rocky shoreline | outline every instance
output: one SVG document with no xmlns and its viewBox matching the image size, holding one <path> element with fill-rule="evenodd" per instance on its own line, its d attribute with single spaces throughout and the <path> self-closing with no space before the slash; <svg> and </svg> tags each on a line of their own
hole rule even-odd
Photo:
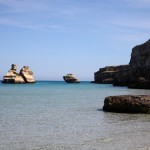
<svg viewBox="0 0 150 150">
<path fill-rule="evenodd" d="M 92 83 L 109 84 L 113 84 L 113 86 L 127 86 L 128 88 L 141 89 L 150 89 L 150 40 L 149 40 L 143 44 L 135 46 L 132 50 L 131 57 L 129 64 L 117 66 L 107 66 L 103 68 L 100 68 L 99 71 L 95 72 L 94 75 L 94 82 Z M 150 114 L 150 96 L 146 95 L 121 95 L 119 96 L 110 96 L 105 98 L 104 103 L 103 110 L 108 112 L 127 113 L 143 113 Z"/>
<path fill-rule="evenodd" d="M 112 84 L 115 86 L 126 86 L 129 88 L 146 89 L 150 89 L 150 40 L 149 40 L 143 44 L 136 46 L 132 49 L 131 58 L 129 64 L 116 66 L 107 66 L 103 68 L 100 68 L 99 71 L 95 72 L 94 75 L 94 81 L 91 83 L 108 84 Z M 127 113 L 143 113 L 150 114 L 150 96 L 146 95 L 122 95 L 118 96 L 110 96 L 105 98 L 104 103 L 103 110 L 106 111 L 110 112 Z M 33 77 L 33 72 L 29 70 L 29 66 L 24 66 L 20 71 L 19 73 L 16 72 L 17 68 L 15 64 L 12 64 L 11 69 L 3 76 L 3 80 L 2 83 L 35 83 L 35 81 Z M 71 74 L 68 74 L 62 78 L 68 83 L 77 83 L 81 82 L 79 81 Z"/>
<path fill-rule="evenodd" d="M 132 49 L 131 58 L 129 64 L 125 65 L 115 66 L 107 66 L 103 68 L 100 68 L 99 71 L 95 72 L 94 75 L 94 83 L 107 84 L 112 84 L 115 86 L 126 86 L 130 88 L 146 89 L 150 89 L 150 40 L 149 40 L 143 44 L 136 46 Z"/>
</svg>

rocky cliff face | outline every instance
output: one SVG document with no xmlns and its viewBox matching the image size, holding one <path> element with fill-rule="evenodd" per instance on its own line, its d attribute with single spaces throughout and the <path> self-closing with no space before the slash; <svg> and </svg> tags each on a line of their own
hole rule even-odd
<svg viewBox="0 0 150 150">
<path fill-rule="evenodd" d="M 17 68 L 18 67 L 14 64 L 12 64 L 11 69 L 6 73 L 7 74 L 3 76 L 3 81 L 1 82 L 6 83 L 34 83 L 35 81 L 33 77 L 33 73 L 31 72 L 27 66 L 24 66 L 20 71 L 20 73 L 18 73 L 16 72 Z"/>
<path fill-rule="evenodd" d="M 119 66 L 108 66 L 104 68 L 100 68 L 99 71 L 98 71 L 94 74 L 95 82 L 96 83 L 108 84 L 112 84 L 115 83 L 120 85 L 121 84 L 123 83 L 121 82 L 128 80 L 126 79 L 127 77 L 127 73 L 129 65 L 121 65 Z"/>
<path fill-rule="evenodd" d="M 136 46 L 132 49 L 131 58 L 129 64 L 130 65 L 112 66 L 114 67 L 110 66 L 104 68 L 100 68 L 99 71 L 94 74 L 95 82 L 96 83 L 110 83 L 114 85 L 121 86 L 127 86 L 131 88 L 139 88 L 150 89 L 150 40 L 147 41 L 147 42 L 141 45 Z M 104 82 L 106 81 L 111 81 L 109 82 Z M 109 69 L 110 67 L 110 71 Z"/>
<path fill-rule="evenodd" d="M 129 82 L 130 82 L 129 73 L 130 66 L 128 65 L 122 65 L 120 66 L 119 66 L 118 70 L 119 70 L 116 74 L 115 72 L 113 83 L 111 83 L 115 86 L 128 86 Z"/>
<path fill-rule="evenodd" d="M 141 45 L 136 46 L 132 49 L 131 58 L 129 63 L 130 67 L 130 78 L 131 76 L 130 81 L 131 79 L 129 86 L 129 87 L 134 88 L 142 88 L 149 89 L 150 87 L 150 40 L 147 41 L 147 42 Z"/>
<path fill-rule="evenodd" d="M 132 69 L 140 71 L 140 73 L 142 73 L 144 72 L 142 71 L 147 71 L 145 72 L 144 73 L 147 73 L 148 69 L 149 71 L 150 65 L 150 40 L 147 41 L 147 42 L 141 45 L 136 46 L 132 49 L 131 58 L 129 64 Z M 143 70 L 140 70 L 141 69 Z"/>
<path fill-rule="evenodd" d="M 98 83 L 109 84 L 113 83 L 114 76 L 117 71 L 118 73 L 118 66 L 108 66 L 104 68 L 100 68 L 99 71 L 98 71 L 94 74 L 95 82 Z"/>
</svg>

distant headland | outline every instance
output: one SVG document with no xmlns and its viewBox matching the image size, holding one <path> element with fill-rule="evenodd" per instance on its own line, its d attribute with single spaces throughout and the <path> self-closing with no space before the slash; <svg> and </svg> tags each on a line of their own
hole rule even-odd
<svg viewBox="0 0 150 150">
<path fill-rule="evenodd" d="M 33 72 L 29 70 L 29 67 L 28 66 L 24 66 L 20 71 L 19 73 L 16 72 L 17 68 L 17 67 L 14 63 L 13 65 L 12 63 L 11 68 L 6 74 L 6 75 L 3 76 L 3 80 L 2 83 L 35 83 L 35 81 L 33 77 Z"/>
<path fill-rule="evenodd" d="M 129 64 L 125 65 L 115 66 L 109 66 L 102 68 L 98 69 L 100 70 L 96 72 L 94 74 L 94 83 L 108 84 L 112 84 L 115 86 L 127 86 L 130 88 L 149 89 L 150 89 L 150 40 L 149 40 L 143 44 L 136 46 L 132 49 L 131 58 Z"/>
</svg>

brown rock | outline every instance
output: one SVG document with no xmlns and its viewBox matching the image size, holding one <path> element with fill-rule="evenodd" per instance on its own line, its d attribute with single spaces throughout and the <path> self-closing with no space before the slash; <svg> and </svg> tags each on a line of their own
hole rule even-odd
<svg viewBox="0 0 150 150">
<path fill-rule="evenodd" d="M 72 74 L 68 74 L 64 76 L 63 75 L 63 80 L 64 78 L 65 82 L 70 83 L 80 83 L 80 81 Z"/>
<path fill-rule="evenodd" d="M 131 95 L 123 95 L 121 96 L 110 96 L 105 98 L 104 103 L 103 110 L 106 111 L 110 112 L 127 113 L 145 113 L 149 114 L 150 112 L 150 96 L 142 95 L 135 96 Z"/>
</svg>

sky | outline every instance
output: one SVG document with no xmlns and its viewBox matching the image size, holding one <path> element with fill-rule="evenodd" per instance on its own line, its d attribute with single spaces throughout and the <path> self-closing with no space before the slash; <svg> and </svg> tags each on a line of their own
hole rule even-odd
<svg viewBox="0 0 150 150">
<path fill-rule="evenodd" d="M 92 81 L 94 80 L 94 72 L 98 71 L 100 67 L 128 64 L 130 60 L 132 49 L 135 46 L 146 42 L 150 37 L 150 0 L 0 0 L 0 57 L 0 79 L 2 80 L 7 71 L 11 68 L 11 64 L 16 64 L 18 73 L 23 66 L 28 66 L 33 71 L 35 80 L 63 80 L 62 77 L 68 73 L 74 74 L 79 80 Z"/>
</svg>

